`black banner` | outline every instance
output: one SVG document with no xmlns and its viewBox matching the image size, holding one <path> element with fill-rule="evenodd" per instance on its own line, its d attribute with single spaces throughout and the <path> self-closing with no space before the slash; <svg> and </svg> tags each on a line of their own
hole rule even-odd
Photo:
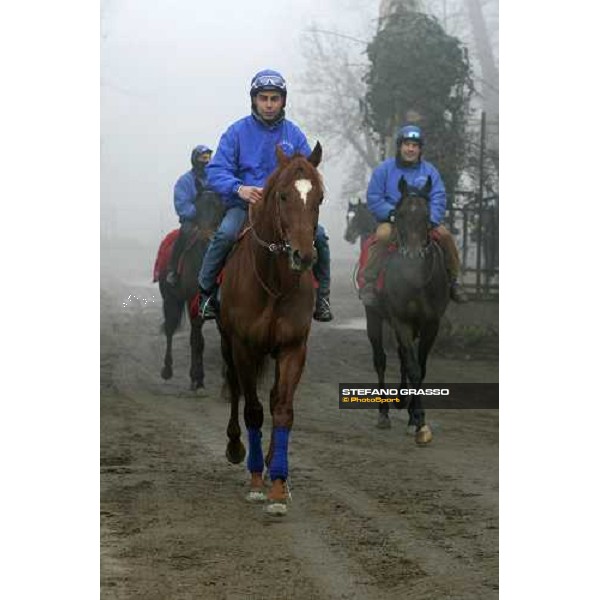
<svg viewBox="0 0 600 600">
<path fill-rule="evenodd" d="M 499 383 L 462 383 L 442 384 L 434 383 L 423 384 L 418 388 L 408 385 L 403 387 L 398 383 L 388 383 L 383 386 L 372 383 L 339 383 L 339 409 L 378 408 L 382 403 L 397 408 L 406 408 L 412 399 L 419 398 L 424 409 L 499 409 Z"/>
</svg>

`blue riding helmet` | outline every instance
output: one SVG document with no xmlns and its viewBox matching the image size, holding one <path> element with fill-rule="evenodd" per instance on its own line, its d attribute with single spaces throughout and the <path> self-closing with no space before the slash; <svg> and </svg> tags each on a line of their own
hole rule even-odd
<svg viewBox="0 0 600 600">
<path fill-rule="evenodd" d="M 261 91 L 279 91 L 285 100 L 287 93 L 286 81 L 280 73 L 270 69 L 259 71 L 252 79 L 250 89 L 250 96 L 254 97 Z"/>
<path fill-rule="evenodd" d="M 421 146 L 423 145 L 424 141 L 423 135 L 420 127 L 413 125 L 404 125 L 398 129 L 396 139 L 397 146 L 398 145 L 405 141 L 412 141 L 416 142 Z"/>
<path fill-rule="evenodd" d="M 202 145 L 197 145 L 193 150 L 191 156 L 191 162 L 192 166 L 196 166 L 196 162 L 200 155 L 207 153 L 213 154 L 213 151 L 208 146 Z"/>
</svg>

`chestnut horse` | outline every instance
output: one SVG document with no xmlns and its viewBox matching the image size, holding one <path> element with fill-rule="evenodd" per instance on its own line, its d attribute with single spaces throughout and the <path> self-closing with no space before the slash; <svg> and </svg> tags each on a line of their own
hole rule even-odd
<svg viewBox="0 0 600 600">
<path fill-rule="evenodd" d="M 279 146 L 276 150 L 279 165 L 266 183 L 261 201 L 249 207 L 250 231 L 243 236 L 225 266 L 221 291 L 219 323 L 227 386 L 230 394 L 231 410 L 227 431 L 228 441 L 226 456 L 231 463 L 240 463 L 247 452 L 242 442 L 238 414 L 239 395 L 244 394 L 244 420 L 248 434 L 249 448 L 247 466 L 251 476 L 250 489 L 247 499 L 251 501 L 268 501 L 266 509 L 270 514 L 285 514 L 287 510 L 288 441 L 293 422 L 293 406 L 294 394 L 303 372 L 314 304 L 314 290 L 311 269 L 314 259 L 314 241 L 323 194 L 323 184 L 316 168 L 321 161 L 322 149 L 318 142 L 308 158 L 300 154 L 288 158 Z M 265 360 L 269 355 L 275 359 L 275 380 L 270 393 L 270 411 L 272 418 L 272 430 L 269 450 L 265 462 L 261 445 L 263 418 L 263 407 L 257 395 L 257 384 Z M 267 497 L 263 477 L 264 462 L 268 465 L 272 485 Z"/>
</svg>

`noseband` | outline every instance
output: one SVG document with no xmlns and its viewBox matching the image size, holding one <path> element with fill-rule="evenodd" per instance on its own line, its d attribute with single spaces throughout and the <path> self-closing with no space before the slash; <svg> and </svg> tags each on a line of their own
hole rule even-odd
<svg viewBox="0 0 600 600">
<path fill-rule="evenodd" d="M 276 242 L 266 242 L 259 237 L 252 222 L 250 211 L 249 212 L 249 221 L 251 230 L 254 238 L 258 243 L 261 246 L 265 248 L 270 252 L 276 254 L 285 253 L 289 255 L 291 251 L 291 246 L 288 241 L 284 238 L 281 222 L 280 206 L 281 196 L 280 192 L 276 190 L 275 197 L 276 229 L 282 241 Z"/>
</svg>

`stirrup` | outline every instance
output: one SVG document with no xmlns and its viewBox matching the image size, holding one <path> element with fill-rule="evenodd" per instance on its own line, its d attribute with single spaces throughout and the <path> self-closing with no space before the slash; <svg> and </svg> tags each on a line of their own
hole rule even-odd
<svg viewBox="0 0 600 600">
<path fill-rule="evenodd" d="M 165 278 L 166 283 L 174 287 L 178 284 L 179 280 L 179 276 L 177 272 L 173 270 L 169 270 Z"/>
<path fill-rule="evenodd" d="M 450 299 L 457 303 L 462 304 L 469 302 L 469 299 L 462 287 L 456 282 L 451 285 L 450 290 Z"/>
<path fill-rule="evenodd" d="M 199 314 L 203 320 L 209 320 L 216 319 L 218 311 L 214 304 L 215 301 L 213 295 L 204 296 L 204 294 L 201 298 L 199 306 Z"/>
<path fill-rule="evenodd" d="M 378 305 L 379 301 L 377 294 L 374 287 L 368 286 L 364 286 L 359 292 L 359 297 L 365 306 L 369 306 L 373 307 Z"/>
</svg>

